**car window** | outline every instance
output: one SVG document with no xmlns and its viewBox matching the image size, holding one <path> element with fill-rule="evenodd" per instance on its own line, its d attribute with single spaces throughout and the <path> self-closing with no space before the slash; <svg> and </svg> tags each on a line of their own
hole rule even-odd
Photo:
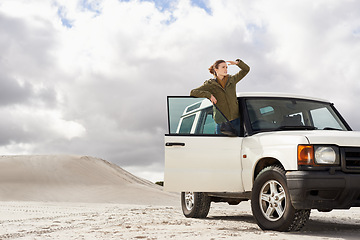
<svg viewBox="0 0 360 240">
<path fill-rule="evenodd" d="M 208 99 L 204 98 L 182 97 L 168 97 L 168 116 L 169 134 L 183 134 L 206 135 L 223 135 L 220 133 L 216 134 L 217 123 L 223 123 L 227 121 L 225 117 L 218 111 Z M 216 123 L 214 118 L 214 114 L 216 117 Z"/>
<path fill-rule="evenodd" d="M 269 98 L 255 98 L 246 100 L 246 105 L 251 126 L 253 131 L 291 130 L 298 130 L 305 129 L 312 130 L 319 129 L 319 130 L 326 129 L 330 129 L 347 130 L 345 125 L 344 125 L 331 107 L 330 103 L 313 101 L 309 100 L 295 99 Z"/>
<path fill-rule="evenodd" d="M 195 118 L 195 115 L 190 115 L 192 116 L 184 117 L 182 120 L 179 125 L 179 133 L 182 134 L 187 134 L 191 133 L 191 129 L 192 129 Z"/>
<path fill-rule="evenodd" d="M 213 118 L 213 114 L 212 111 L 210 111 L 206 113 L 205 120 L 203 125 L 203 129 L 202 133 L 205 134 L 215 134 L 216 123 L 215 122 Z"/>
<path fill-rule="evenodd" d="M 333 117 L 333 113 L 327 108 L 326 107 L 322 107 L 317 109 L 311 110 L 311 114 L 314 124 L 314 126 L 318 128 L 319 129 L 329 128 L 336 129 L 342 129 L 343 127 L 339 121 L 336 121 L 336 118 Z"/>
</svg>

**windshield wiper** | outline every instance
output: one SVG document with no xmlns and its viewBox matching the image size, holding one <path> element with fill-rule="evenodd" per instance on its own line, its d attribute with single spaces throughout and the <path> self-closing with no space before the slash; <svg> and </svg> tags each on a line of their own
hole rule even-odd
<svg viewBox="0 0 360 240">
<path fill-rule="evenodd" d="M 311 126 L 280 126 L 280 127 L 275 130 L 315 130 L 318 128 Z"/>
<path fill-rule="evenodd" d="M 325 130 L 333 130 L 342 131 L 344 130 L 330 127 L 326 127 L 322 129 Z"/>
</svg>

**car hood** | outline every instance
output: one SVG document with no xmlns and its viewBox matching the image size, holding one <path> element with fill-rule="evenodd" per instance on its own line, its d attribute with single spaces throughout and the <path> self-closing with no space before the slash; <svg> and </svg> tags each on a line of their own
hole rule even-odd
<svg viewBox="0 0 360 240">
<path fill-rule="evenodd" d="M 340 146 L 347 146 L 351 147 L 360 146 L 360 132 L 356 131 L 346 131 L 326 130 L 317 130 L 313 131 L 307 131 L 304 135 L 308 140 L 310 144 L 334 144 Z"/>
<path fill-rule="evenodd" d="M 302 144 L 328 144 L 342 146 L 355 147 L 360 147 L 360 131 L 348 131 L 326 130 L 308 130 L 306 131 L 281 131 L 267 132 L 261 133 L 254 135 L 257 139 L 261 139 L 262 144 L 266 143 L 270 145 L 275 144 L 279 144 L 279 140 L 283 144 L 295 144 L 293 143 Z"/>
</svg>

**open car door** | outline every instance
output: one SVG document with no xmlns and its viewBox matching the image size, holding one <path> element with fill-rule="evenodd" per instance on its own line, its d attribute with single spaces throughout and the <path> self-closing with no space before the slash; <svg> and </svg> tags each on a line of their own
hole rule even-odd
<svg viewBox="0 0 360 240">
<path fill-rule="evenodd" d="M 244 190 L 241 176 L 241 151 L 242 137 L 236 136 L 230 137 L 221 133 L 217 134 L 216 129 L 217 124 L 214 120 L 213 116 L 216 109 L 208 99 L 187 97 L 168 97 L 168 121 L 169 133 L 165 135 L 165 167 L 164 186 L 167 191 L 181 192 L 185 191 L 200 192 L 241 192 Z M 217 112 L 217 122 L 219 123 L 218 117 L 220 113 Z"/>
</svg>

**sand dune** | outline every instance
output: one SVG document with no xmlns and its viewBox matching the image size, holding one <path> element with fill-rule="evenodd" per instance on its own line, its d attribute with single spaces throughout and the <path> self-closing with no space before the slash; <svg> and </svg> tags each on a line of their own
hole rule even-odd
<svg viewBox="0 0 360 240">
<path fill-rule="evenodd" d="M 0 201 L 16 201 L 69 202 L 110 203 L 143 204 L 168 205 L 178 204 L 179 199 L 177 195 L 167 193 L 162 191 L 162 187 L 143 179 L 136 177 L 118 166 L 101 159 L 85 156 L 53 155 L 48 155 L 40 156 L 33 155 L 29 156 L 0 156 Z"/>
<path fill-rule="evenodd" d="M 209 216 L 205 219 L 193 219 L 185 218 L 181 211 L 178 194 L 172 194 L 163 192 L 161 187 L 131 174 L 118 166 L 97 158 L 82 156 L 64 156 L 55 155 L 51 156 L 0 156 L 0 239 L 118 239 L 122 240 L 137 239 L 180 239 L 200 239 L 286 239 L 359 239 L 360 229 L 360 209 L 342 210 L 329 213 L 320 213 L 314 210 L 308 224 L 298 233 L 282 233 L 270 231 L 262 231 L 256 224 L 251 212 L 249 202 L 244 202 L 237 206 L 229 206 L 223 203 L 212 204 Z"/>
</svg>

